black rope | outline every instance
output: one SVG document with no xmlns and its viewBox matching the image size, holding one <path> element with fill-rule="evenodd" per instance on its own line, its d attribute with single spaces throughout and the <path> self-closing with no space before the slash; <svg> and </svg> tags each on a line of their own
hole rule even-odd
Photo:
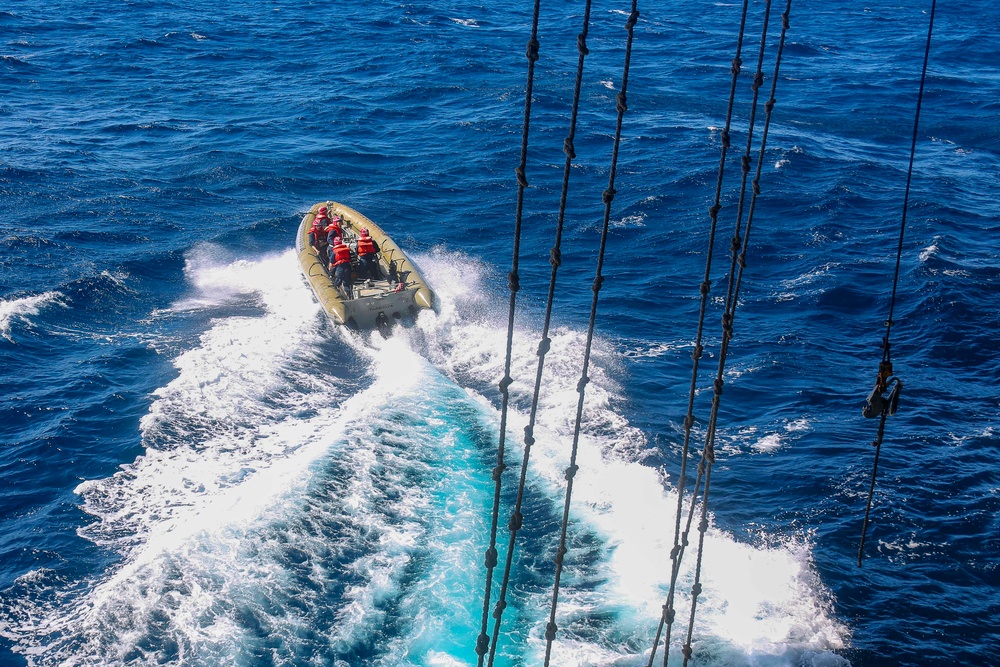
<svg viewBox="0 0 1000 667">
<path fill-rule="evenodd" d="M 740 215 L 737 216 L 736 229 L 732 242 L 732 258 L 729 276 L 729 287 L 726 307 L 722 322 L 723 330 L 717 373 L 713 386 L 712 407 L 706 437 L 706 444 L 703 461 L 705 468 L 705 477 L 701 519 L 699 523 L 699 537 L 690 615 L 686 642 L 683 648 L 684 666 L 688 664 L 693 652 L 692 641 L 698 599 L 702 590 L 700 579 L 705 536 L 708 525 L 708 510 L 718 413 L 724 384 L 723 376 L 730 343 L 733 336 L 733 324 L 739 301 L 738 297 L 746 262 L 746 252 L 757 198 L 760 192 L 759 180 L 765 155 L 767 137 L 775 101 L 775 93 L 783 50 L 789 24 L 791 0 L 787 0 L 785 11 L 782 15 L 782 28 L 778 46 L 769 98 L 765 106 L 765 122 L 757 158 L 755 176 L 752 182 L 752 193 L 745 230 L 740 234 Z M 771 0 L 766 0 L 761 39 L 761 49 L 753 85 L 754 92 L 749 125 L 747 148 L 742 160 L 743 173 L 738 211 L 742 211 L 746 194 L 746 178 L 749 171 L 753 131 L 758 101 L 758 90 L 763 81 L 762 67 L 770 16 Z"/>
<path fill-rule="evenodd" d="M 669 590 L 654 640 L 647 667 L 652 667 L 661 634 L 666 626 L 664 661 L 664 667 L 667 663 L 671 630 L 674 618 L 674 599 L 683 549 L 687 546 L 686 531 L 682 545 L 680 528 L 686 482 L 691 433 L 695 419 L 693 412 L 696 392 L 699 363 L 703 353 L 703 337 L 705 317 L 711 285 L 710 279 L 715 238 L 727 155 L 730 144 L 730 134 L 737 84 L 742 62 L 741 55 L 749 4 L 749 0 L 744 0 L 735 53 L 731 67 L 731 85 L 725 124 L 721 137 L 721 152 L 713 204 L 709 211 L 711 221 L 704 278 L 700 286 L 701 299 L 695 347 L 692 353 L 692 370 L 686 417 L 684 421 L 684 436 L 678 485 L 673 548 L 671 552 L 672 570 Z M 700 476 L 695 488 L 695 496 L 700 485 Z"/>
<path fill-rule="evenodd" d="M 616 193 L 614 189 L 624 113 L 627 109 L 627 85 L 634 34 L 634 28 L 638 20 L 637 0 L 632 0 L 631 9 L 626 25 L 627 39 L 624 61 L 621 90 L 616 97 L 617 120 L 607 189 L 603 192 L 604 214 L 598 258 L 592 290 L 593 294 L 581 376 L 576 389 L 579 393 L 570 460 L 570 464 L 564 473 L 567 482 L 559 542 L 555 558 L 556 567 L 549 618 L 545 631 L 546 645 L 544 667 L 549 667 L 553 642 L 558 628 L 555 621 L 561 577 L 566 551 L 567 532 L 574 479 L 578 470 L 577 457 L 586 387 L 589 381 L 588 372 L 600 290 L 604 280 L 602 273 L 609 227 L 612 203 Z"/>
<path fill-rule="evenodd" d="M 502 400 L 497 459 L 493 474 L 495 484 L 489 547 L 486 552 L 484 562 L 487 572 L 480 634 L 477 639 L 476 649 L 479 667 L 483 667 L 485 655 L 489 649 L 491 664 L 494 650 L 490 650 L 490 641 L 486 632 L 487 627 L 494 569 L 497 563 L 496 539 L 498 527 L 501 496 L 501 478 L 505 468 L 505 444 L 510 385 L 513 381 L 510 376 L 516 301 L 516 295 L 519 289 L 518 265 L 524 194 L 528 184 L 525 174 L 528 144 L 534 69 L 538 57 L 538 22 L 540 10 L 540 0 L 535 0 L 531 35 L 526 52 L 528 67 L 522 131 L 522 139 L 519 165 L 515 170 L 518 186 L 512 259 L 512 267 L 508 277 L 510 292 L 504 375 L 499 384 Z"/>
<path fill-rule="evenodd" d="M 551 342 L 549 336 L 558 270 L 561 264 L 561 247 L 572 162 L 576 157 L 574 143 L 582 84 L 585 57 L 589 52 L 586 45 L 591 11 L 591 0 L 586 1 L 582 30 L 577 38 L 578 61 L 569 132 L 564 142 L 565 161 L 559 210 L 554 243 L 550 251 L 551 273 L 542 334 L 538 347 L 538 359 L 535 382 L 528 422 L 524 432 L 524 446 L 520 476 L 514 507 L 509 525 L 510 533 L 500 593 L 494 612 L 493 632 L 488 665 L 492 666 L 501 625 L 502 616 L 506 606 L 506 596 L 513 559 L 517 534 L 523 521 L 521 512 L 531 449 L 535 441 L 533 434 L 535 428 L 545 357 L 550 348 Z"/>
<path fill-rule="evenodd" d="M 861 567 L 869 517 L 872 504 L 880 450 L 883 439 L 886 417 L 894 414 L 902 384 L 897 378 L 888 398 L 884 399 L 880 395 L 886 391 L 892 374 L 890 332 L 894 322 L 894 311 L 899 279 L 909 198 L 918 133 L 919 122 L 932 38 L 936 4 L 936 0 L 931 0 L 931 4 L 925 49 L 915 114 L 897 250 L 888 318 L 885 322 L 885 332 L 882 342 L 882 360 L 880 364 L 875 389 L 869 397 L 868 409 L 873 413 L 878 413 L 880 420 L 876 438 L 872 444 L 875 448 L 875 455 L 858 553 L 857 565 Z M 872 403 L 876 397 L 881 408 L 874 411 Z M 866 416 L 876 416 L 866 411 Z"/>
<path fill-rule="evenodd" d="M 729 272 L 726 305 L 722 320 L 722 337 L 716 376 L 713 385 L 712 404 L 701 465 L 705 468 L 698 542 L 687 636 L 682 651 L 684 657 L 683 665 L 687 665 L 693 654 L 692 641 L 698 602 L 702 589 L 700 578 L 703 562 L 704 542 L 708 526 L 708 511 L 711 483 L 711 475 L 715 458 L 714 449 L 718 415 L 724 383 L 724 372 L 728 354 L 729 344 L 733 336 L 733 322 L 738 301 L 735 297 L 738 281 L 737 272 L 741 277 L 743 268 L 739 253 L 741 248 L 746 246 L 750 225 L 741 233 L 741 218 L 746 196 L 746 182 L 750 167 L 750 159 L 759 88 L 763 78 L 762 67 L 769 25 L 771 0 L 766 0 L 764 10 L 759 57 L 753 85 L 753 96 L 748 131 L 747 149 L 741 159 L 742 175 L 738 211 L 734 233 L 731 243 L 731 263 Z M 764 156 L 764 147 L 762 146 L 757 160 L 762 161 Z M 776 60 L 776 70 L 780 62 Z"/>
</svg>

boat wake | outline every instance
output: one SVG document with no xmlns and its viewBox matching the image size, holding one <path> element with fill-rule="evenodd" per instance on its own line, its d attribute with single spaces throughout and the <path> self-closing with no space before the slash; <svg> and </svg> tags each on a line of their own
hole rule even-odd
<svg viewBox="0 0 1000 667">
<path fill-rule="evenodd" d="M 440 299 L 440 313 L 422 312 L 413 326 L 367 345 L 328 324 L 300 277 L 294 253 L 216 263 L 201 247 L 186 265 L 190 291 L 176 302 L 176 313 L 219 310 L 193 347 L 175 357 L 176 378 L 158 390 L 140 429 L 145 453 L 110 477 L 83 483 L 76 489 L 83 509 L 94 519 L 78 532 L 108 555 L 82 571 L 37 570 L 20 578 L 0 599 L 0 631 L 31 664 L 225 664 L 474 665 L 485 575 L 481 558 L 488 541 L 497 435 L 496 379 L 502 374 L 506 313 L 497 313 L 499 299 L 483 290 L 488 270 L 472 260 L 432 254 L 417 258 Z M 666 590 L 675 502 L 666 475 L 638 462 L 648 442 L 615 408 L 621 392 L 614 381 L 621 357 L 613 344 L 597 341 L 587 397 L 572 517 L 570 550 L 561 592 L 555 657 L 561 665 L 644 664 Z M 832 651 L 843 647 L 848 632 L 832 615 L 829 597 L 811 565 L 807 539 L 764 547 L 746 544 L 713 527 L 709 532 L 694 646 L 702 665 L 847 664 Z M 511 665 L 540 663 L 576 399 L 584 332 L 561 327 L 552 336 L 525 501 L 525 528 L 520 535 L 498 660 Z M 526 422 L 536 362 L 537 329 L 525 322 L 515 345 L 504 515 L 508 513 L 520 455 L 518 434 Z M 252 301 L 257 312 L 232 314 L 229 304 L 240 297 Z M 683 571 L 680 590 L 690 591 L 692 572 Z M 679 619 L 688 614 L 686 591 L 678 605 Z"/>
</svg>

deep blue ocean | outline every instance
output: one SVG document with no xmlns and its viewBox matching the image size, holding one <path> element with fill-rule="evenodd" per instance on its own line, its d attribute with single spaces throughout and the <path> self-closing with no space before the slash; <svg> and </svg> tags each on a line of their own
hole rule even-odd
<svg viewBox="0 0 1000 667">
<path fill-rule="evenodd" d="M 17 0 L 0 9 L 0 665 L 475 666 L 492 506 L 505 345 L 531 3 L 391 2 Z M 1000 6 L 993 0 L 939 3 L 922 106 L 892 332 L 894 370 L 905 384 L 898 413 L 887 421 L 862 568 L 856 562 L 878 424 L 860 415 L 877 370 L 889 306 L 930 2 L 795 1 L 785 45 L 722 396 L 691 664 L 711 667 L 1000 665 L 1000 353 Z M 700 299 L 741 4 L 640 1 L 582 429 L 552 665 L 645 666 L 669 580 L 677 486 Z M 571 444 L 625 51 L 627 4 L 596 2 L 592 12 L 552 329 L 518 539 L 496 665 L 541 665 Z M 529 141 L 505 474 L 498 541 L 503 559 L 541 337 L 584 3 L 542 2 Z M 357 208 L 385 228 L 422 268 L 439 304 L 388 340 L 358 338 L 329 324 L 300 274 L 292 238 L 304 210 L 327 198 Z M 764 2 L 750 5 L 722 196 L 696 402 L 692 458 L 701 454 L 719 351 L 720 325 Z M 670 664 L 679 666 L 693 581 L 692 550 L 681 572 Z M 765 59 L 765 100 L 785 3 L 774 3 Z M 763 117 L 761 108 L 751 150 L 755 166 Z"/>
</svg>

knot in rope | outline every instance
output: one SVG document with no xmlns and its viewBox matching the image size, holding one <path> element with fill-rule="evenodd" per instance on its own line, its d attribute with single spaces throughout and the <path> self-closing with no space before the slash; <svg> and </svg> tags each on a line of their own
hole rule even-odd
<svg viewBox="0 0 1000 667">
<path fill-rule="evenodd" d="M 493 468 L 492 477 L 493 481 L 499 481 L 502 474 L 507 468 L 506 464 L 501 463 Z"/>
<path fill-rule="evenodd" d="M 767 101 L 765 105 L 765 109 L 767 113 L 771 113 L 776 103 L 776 99 L 772 97 Z"/>
<path fill-rule="evenodd" d="M 533 445 L 535 442 L 533 435 L 533 429 L 531 425 L 529 425 L 524 428 L 524 443 L 529 446 Z"/>
<path fill-rule="evenodd" d="M 513 532 L 520 530 L 523 524 L 523 515 L 519 510 L 512 513 L 508 526 L 509 530 Z"/>
<path fill-rule="evenodd" d="M 619 113 L 623 113 L 627 111 L 627 98 L 625 92 L 621 90 L 616 96 L 616 111 Z"/>
<path fill-rule="evenodd" d="M 626 23 L 626 29 L 632 30 L 636 24 L 640 15 L 638 9 L 633 9 Z"/>
<path fill-rule="evenodd" d="M 519 166 L 515 168 L 516 176 L 519 186 L 523 188 L 527 188 L 529 184 L 527 180 L 524 168 Z"/>
<path fill-rule="evenodd" d="M 507 375 L 500 381 L 498 385 L 500 390 L 502 394 L 506 395 L 509 387 L 512 384 L 513 380 L 511 376 Z"/>
<path fill-rule="evenodd" d="M 586 45 L 586 34 L 580 33 L 577 37 L 577 47 L 580 54 L 584 56 L 589 55 L 589 50 Z"/>
<path fill-rule="evenodd" d="M 692 354 L 692 358 L 696 360 L 701 358 L 703 354 L 703 344 L 699 343 L 695 345 Z M 705 289 L 704 294 L 707 294 L 708 290 L 709 289 Z"/>
<path fill-rule="evenodd" d="M 603 191 L 602 196 L 603 203 L 610 204 L 613 200 L 617 193 L 616 188 L 610 187 Z"/>
<path fill-rule="evenodd" d="M 498 560 L 498 553 L 495 547 L 490 547 L 485 554 L 485 567 L 491 569 L 497 566 Z"/>
<path fill-rule="evenodd" d="M 714 222 L 722 208 L 720 204 L 714 204 L 709 210 L 710 216 Z"/>
<path fill-rule="evenodd" d="M 546 337 L 540 341 L 537 353 L 539 357 L 545 354 L 550 350 L 551 340 L 550 338 Z"/>
<path fill-rule="evenodd" d="M 574 464 L 568 467 L 567 467 L 565 471 L 564 476 L 567 481 L 572 480 L 575 476 L 579 469 L 579 465 Z"/>
<path fill-rule="evenodd" d="M 731 143 L 731 139 L 728 130 L 723 130 L 720 136 L 723 148 L 729 149 Z"/>
<path fill-rule="evenodd" d="M 539 41 L 533 37 L 527 42 L 526 55 L 527 59 L 532 63 L 536 62 L 539 57 Z"/>
<path fill-rule="evenodd" d="M 685 429 L 692 429 L 694 422 L 694 414 L 690 414 L 685 417 L 683 425 Z"/>
<path fill-rule="evenodd" d="M 558 268 L 561 264 L 561 250 L 557 247 L 553 247 L 550 251 L 550 265 L 554 268 Z"/>
<path fill-rule="evenodd" d="M 595 279 L 592 287 L 592 291 L 596 294 L 599 292 L 602 287 L 604 280 L 604 276 L 599 275 Z"/>
<path fill-rule="evenodd" d="M 731 250 L 735 253 L 740 249 L 742 242 L 741 236 L 734 236 L 731 240 Z"/>
<path fill-rule="evenodd" d="M 553 641 L 555 638 L 557 630 L 557 625 L 553 622 L 547 622 L 545 635 L 547 641 Z"/>
<path fill-rule="evenodd" d="M 564 557 L 568 550 L 566 546 L 560 546 L 557 550 L 556 554 L 553 560 L 557 565 L 561 565 L 563 563 Z"/>
<path fill-rule="evenodd" d="M 577 388 L 578 393 L 582 393 L 585 391 L 585 387 L 589 381 L 589 378 L 586 376 L 584 376 L 578 381 Z"/>
<path fill-rule="evenodd" d="M 563 145 L 563 152 L 571 159 L 575 159 L 576 155 L 573 140 L 571 137 L 565 137 Z"/>
<path fill-rule="evenodd" d="M 508 275 L 509 288 L 512 293 L 516 293 L 520 289 L 518 273 L 512 271 Z"/>
<path fill-rule="evenodd" d="M 476 653 L 481 657 L 485 655 L 488 650 L 489 646 L 489 636 L 484 632 L 478 636 L 476 648 Z"/>
<path fill-rule="evenodd" d="M 715 396 L 721 396 L 723 392 L 724 379 L 718 377 L 713 383 L 713 388 Z"/>
<path fill-rule="evenodd" d="M 732 312 L 725 312 L 722 317 L 722 323 L 724 334 L 726 340 L 730 340 L 733 335 L 733 328 L 732 324 L 733 316 Z"/>
<path fill-rule="evenodd" d="M 493 614 L 492 614 L 494 618 L 500 618 L 507 606 L 507 602 L 503 599 L 499 599 L 494 608 Z"/>
<path fill-rule="evenodd" d="M 764 76 L 762 72 L 758 71 L 755 75 L 754 81 L 752 85 L 752 90 L 758 90 L 763 83 L 764 79 Z"/>
<path fill-rule="evenodd" d="M 741 166 L 743 174 L 749 173 L 751 166 L 750 155 L 743 155 L 741 158 Z"/>
<path fill-rule="evenodd" d="M 731 73 L 734 75 L 738 75 L 741 69 L 742 60 L 739 56 L 735 56 L 732 62 L 731 69 Z"/>
</svg>

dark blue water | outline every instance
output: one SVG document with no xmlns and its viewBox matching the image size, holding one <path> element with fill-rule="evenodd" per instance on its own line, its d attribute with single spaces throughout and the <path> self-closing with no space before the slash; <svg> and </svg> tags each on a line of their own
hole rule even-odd
<svg viewBox="0 0 1000 667">
<path fill-rule="evenodd" d="M 531 7 L 454 3 L 41 3 L 31 0 L 0 10 L 0 665 L 475 665 L 493 487 L 512 234 Z M 894 365 L 905 386 L 899 413 L 888 421 L 863 568 L 855 564 L 877 426 L 859 413 L 875 375 L 888 308 L 929 5 L 834 1 L 793 6 L 723 394 L 694 651 L 696 665 L 992 665 L 1000 646 L 997 303 L 1000 267 L 1000 8 L 986 0 L 939 6 L 920 125 L 892 335 Z M 580 453 L 554 661 L 563 665 L 645 665 L 668 580 L 676 485 L 698 307 L 740 5 L 680 1 L 640 7 Z M 621 77 L 627 5 L 597 4 L 593 11 L 553 331 L 510 599 L 498 652 L 501 665 L 541 664 L 567 464 Z M 345 202 L 380 223 L 417 259 L 439 297 L 439 309 L 392 339 L 367 345 L 331 328 L 300 277 L 292 248 L 301 212 L 324 198 Z M 543 3 L 529 157 L 505 508 L 509 512 L 536 364 L 583 4 Z M 696 413 L 702 435 L 718 356 L 719 322 L 763 2 L 752 5 L 725 183 Z M 693 572 L 682 571 L 678 614 L 687 618 Z M 679 664 L 683 632 L 675 632 L 670 664 Z"/>
</svg>

